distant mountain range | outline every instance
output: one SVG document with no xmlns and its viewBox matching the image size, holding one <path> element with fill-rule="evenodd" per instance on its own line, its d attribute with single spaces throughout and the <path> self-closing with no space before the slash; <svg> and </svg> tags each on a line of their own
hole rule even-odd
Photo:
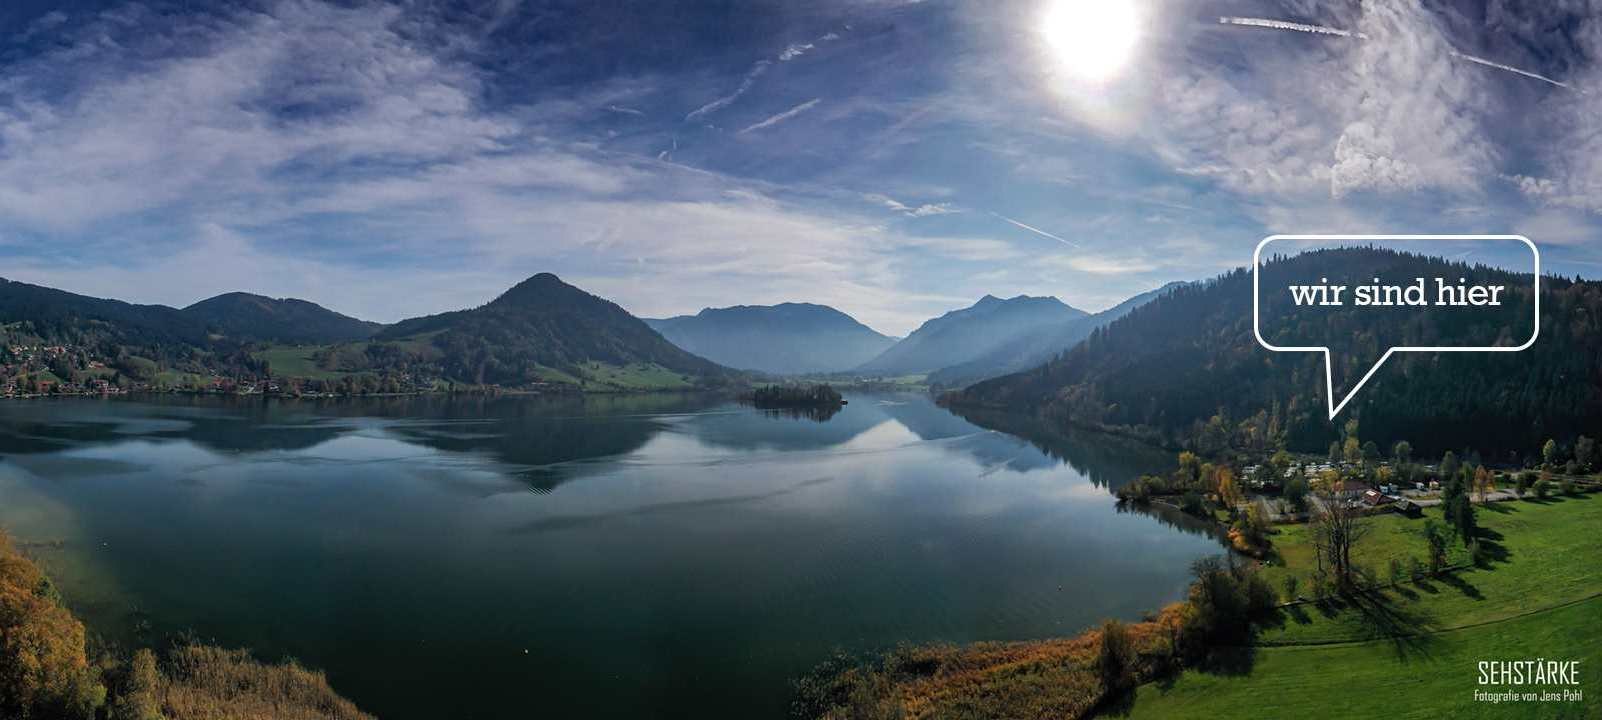
<svg viewBox="0 0 1602 720">
<path fill-rule="evenodd" d="M 784 303 L 771 306 L 741 306 L 705 309 L 695 315 L 658 319 L 645 319 L 646 323 L 680 348 L 728 367 L 785 375 L 841 372 L 848 371 L 876 357 L 896 343 L 896 339 L 880 334 L 846 314 L 828 306 L 805 303 Z"/>
<path fill-rule="evenodd" d="M 546 274 L 537 274 L 481 307 L 402 321 L 389 326 L 354 319 L 306 301 L 229 293 L 180 309 L 156 305 L 135 305 L 0 279 L 0 386 L 83 385 L 95 380 L 182 384 L 221 376 L 243 380 L 271 377 L 308 379 L 319 387 L 343 392 L 424 389 L 442 382 L 517 387 L 552 383 L 587 389 L 658 389 L 715 386 L 740 378 L 738 373 L 680 349 L 621 308 Z"/>
<path fill-rule="evenodd" d="M 1184 283 L 1175 281 L 1159 289 L 1137 295 L 1112 308 L 1097 313 L 1078 316 L 1055 324 L 1042 326 L 1020 334 L 974 359 L 942 368 L 929 374 L 927 380 L 931 386 L 953 388 L 1039 366 L 1082 341 L 1094 331 Z"/>
<path fill-rule="evenodd" d="M 952 311 L 924 323 L 904 339 L 854 370 L 859 374 L 879 376 L 900 376 L 935 372 L 940 369 L 971 362 L 1043 329 L 1088 316 L 1084 311 L 1069 306 L 1054 297 L 1019 296 L 1004 300 L 987 294 L 971 307 Z"/>
<path fill-rule="evenodd" d="M 1044 365 L 972 385 L 942 398 L 957 408 L 986 408 L 1034 415 L 1052 423 L 1115 430 L 1171 446 L 1187 446 L 1212 454 L 1226 447 L 1269 450 L 1282 443 L 1293 450 L 1322 452 L 1341 429 L 1327 418 L 1323 357 L 1316 353 L 1273 353 L 1257 345 L 1252 328 L 1252 272 L 1242 268 L 1209 281 L 1176 287 L 1090 335 L 1085 341 Z M 1360 418 L 1360 437 L 1385 447 L 1404 438 L 1421 452 L 1472 449 L 1500 461 L 1536 451 L 1548 437 L 1565 443 L 1602 425 L 1602 283 L 1542 278 L 1541 333 L 1537 344 L 1519 353 L 1405 353 L 1391 358 L 1348 405 L 1340 419 Z M 1265 336 L 1344 338 L 1366 352 L 1337 357 L 1337 391 L 1363 373 L 1386 347 L 1396 344 L 1435 345 L 1445 337 L 1475 345 L 1514 345 L 1527 329 L 1515 329 L 1466 313 L 1384 314 L 1353 307 L 1290 317 L 1264 327 Z M 1502 284 L 1514 290 L 1503 302 L 1508 317 L 1529 317 L 1533 300 L 1527 281 L 1502 270 L 1371 248 L 1350 248 L 1302 254 L 1265 263 L 1263 284 L 1282 288 L 1290 277 L 1463 277 L 1473 284 Z"/>
</svg>

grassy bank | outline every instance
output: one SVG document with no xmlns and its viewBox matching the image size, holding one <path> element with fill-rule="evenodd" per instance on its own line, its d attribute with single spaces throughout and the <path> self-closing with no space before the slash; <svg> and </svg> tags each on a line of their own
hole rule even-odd
<svg viewBox="0 0 1602 720">
<path fill-rule="evenodd" d="M 290 662 L 276 665 L 261 663 L 242 651 L 194 645 L 175 646 L 161 657 L 146 649 L 127 656 L 88 648 L 84 626 L 65 608 L 49 579 L 0 532 L 0 717 L 13 720 L 371 720 L 348 701 L 334 693 L 322 674 Z"/>
<path fill-rule="evenodd" d="M 1596 670 L 1602 663 L 1602 597 L 1474 627 L 1419 636 L 1333 645 L 1254 648 L 1242 663 L 1250 668 L 1243 674 L 1187 671 L 1178 677 L 1141 686 L 1129 702 L 1106 715 L 1135 718 L 1212 720 L 1244 713 L 1250 717 L 1279 718 L 1338 716 L 1358 718 L 1600 718 L 1602 713 Z M 1474 701 L 1477 661 L 1511 658 L 1580 660 L 1587 702 L 1491 704 Z"/>
<path fill-rule="evenodd" d="M 1441 575 L 1318 603 L 1300 603 L 1259 615 L 1249 641 L 1213 644 L 1203 658 L 1192 653 L 1183 672 L 1171 672 L 1162 660 L 1172 646 L 1168 629 L 1194 608 L 1170 607 L 1157 618 L 1130 626 L 1133 649 L 1132 674 L 1145 683 L 1133 692 L 1109 692 L 1097 673 L 1098 631 L 1070 639 L 963 647 L 902 648 L 875 661 L 840 670 L 844 689 L 836 688 L 834 708 L 810 717 L 851 718 L 1111 717 L 1210 718 L 1233 713 L 1259 717 L 1321 716 L 1335 710 L 1350 717 L 1519 717 L 1602 718 L 1595 671 L 1602 663 L 1602 545 L 1594 541 L 1602 520 L 1602 496 L 1587 495 L 1532 502 L 1499 503 L 1478 508 L 1483 563 Z M 1496 705 L 1474 702 L 1479 659 L 1580 659 L 1587 702 L 1544 705 Z M 1382 514 L 1353 554 L 1358 563 L 1377 569 L 1427 553 L 1421 529 L 1426 519 L 1442 520 L 1433 508 L 1421 519 Z M 1274 562 L 1255 574 L 1266 585 L 1280 591 L 1287 576 L 1310 579 L 1315 559 L 1306 527 L 1286 526 L 1274 539 Z"/>
</svg>

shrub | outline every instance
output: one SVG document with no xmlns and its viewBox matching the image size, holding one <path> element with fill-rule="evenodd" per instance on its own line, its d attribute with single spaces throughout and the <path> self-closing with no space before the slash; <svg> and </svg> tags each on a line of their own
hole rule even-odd
<svg viewBox="0 0 1602 720">
<path fill-rule="evenodd" d="M 1101 629 L 1097 666 L 1103 685 L 1109 693 L 1124 689 L 1130 677 L 1130 666 L 1133 656 L 1132 645 L 1127 627 L 1121 621 L 1109 619 L 1103 622 Z"/>
<path fill-rule="evenodd" d="M 1550 481 L 1542 479 L 1537 481 L 1534 486 L 1534 494 L 1539 499 L 1545 499 L 1550 495 L 1551 489 L 1551 485 Z"/>
<path fill-rule="evenodd" d="M 1207 512 L 1202 499 L 1200 495 L 1194 491 L 1188 491 L 1181 497 L 1180 504 L 1180 508 L 1183 512 L 1200 517 L 1205 517 Z"/>
<path fill-rule="evenodd" d="M 122 680 L 118 685 L 116 697 L 111 706 L 110 720 L 162 720 L 157 695 L 161 681 L 154 654 L 148 649 L 141 649 L 134 656 Z"/>
<path fill-rule="evenodd" d="M 1560 483 L 1559 487 L 1560 493 L 1566 496 L 1572 496 L 1577 495 L 1577 487 L 1575 483 L 1572 479 L 1565 478 Z"/>
<path fill-rule="evenodd" d="M 1298 578 L 1294 575 L 1287 575 L 1283 581 L 1284 593 L 1284 598 L 1286 602 L 1294 602 L 1298 600 Z"/>
</svg>

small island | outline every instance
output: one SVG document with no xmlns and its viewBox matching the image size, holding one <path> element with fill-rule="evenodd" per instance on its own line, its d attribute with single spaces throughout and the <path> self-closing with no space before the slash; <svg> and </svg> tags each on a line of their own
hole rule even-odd
<svg viewBox="0 0 1602 720">
<path fill-rule="evenodd" d="M 760 409 L 836 409 L 848 403 L 841 394 L 828 384 L 784 384 L 758 387 L 748 394 L 742 395 L 741 399 Z"/>
</svg>

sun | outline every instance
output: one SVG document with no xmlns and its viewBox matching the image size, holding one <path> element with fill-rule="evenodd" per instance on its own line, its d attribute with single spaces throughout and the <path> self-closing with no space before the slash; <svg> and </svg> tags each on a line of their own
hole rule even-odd
<svg viewBox="0 0 1602 720">
<path fill-rule="evenodd" d="M 1054 58 L 1067 73 L 1082 80 L 1099 83 L 1112 79 L 1129 63 L 1140 35 L 1139 16 L 1133 0 L 1048 0 L 1041 22 L 1040 31 Z"/>
</svg>

